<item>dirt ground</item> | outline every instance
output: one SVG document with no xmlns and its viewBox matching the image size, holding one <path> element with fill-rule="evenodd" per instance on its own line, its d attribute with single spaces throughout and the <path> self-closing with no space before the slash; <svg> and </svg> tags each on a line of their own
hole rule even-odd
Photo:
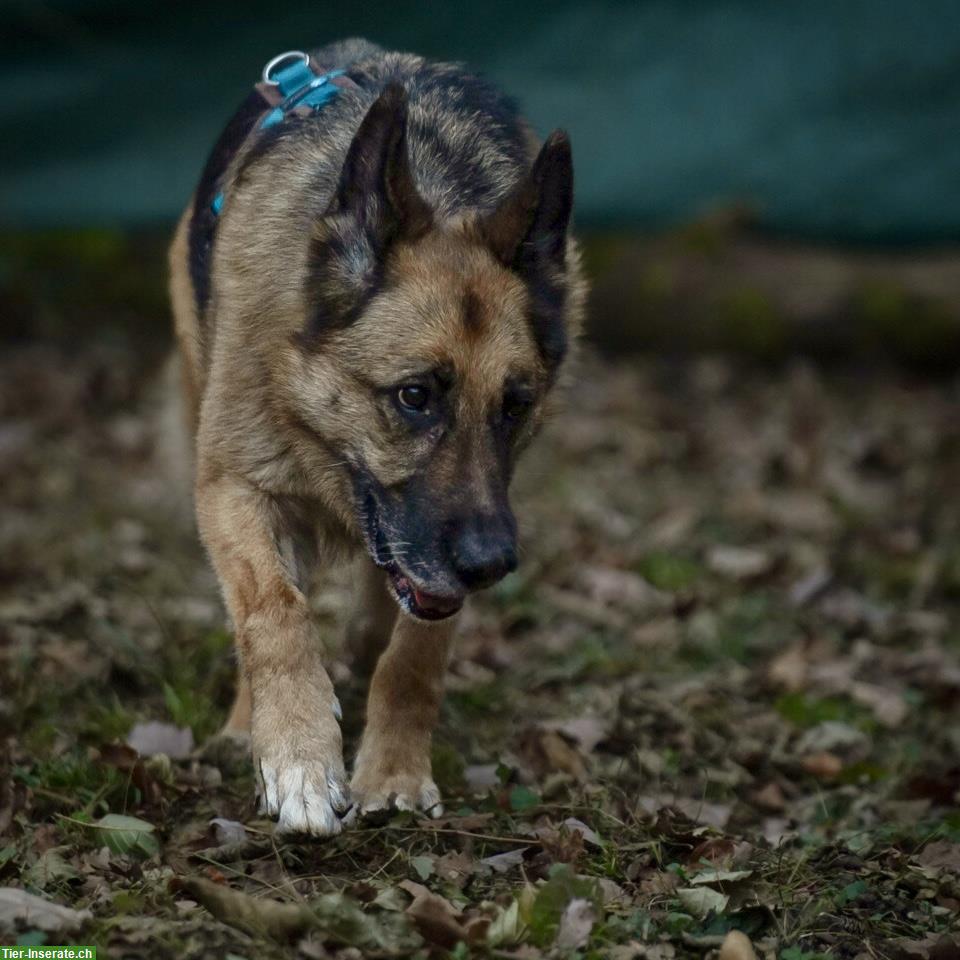
<svg viewBox="0 0 960 960">
<path fill-rule="evenodd" d="M 3 350 L 0 370 L 0 941 L 98 944 L 101 957 L 427 957 L 713 958 L 731 929 L 750 938 L 729 940 L 722 959 L 865 957 L 948 960 L 960 950 L 960 381 L 918 382 L 881 372 L 824 372 L 798 363 L 763 372 L 719 360 L 583 362 L 559 419 L 530 454 L 515 495 L 525 540 L 521 570 L 475 602 L 464 617 L 433 761 L 448 807 L 439 821 L 401 813 L 321 842 L 281 841 L 254 808 L 251 770 L 241 757 L 195 751 L 221 723 L 229 704 L 234 662 L 215 583 L 191 529 L 170 513 L 176 490 L 157 461 L 143 371 L 155 362 L 119 342 L 71 350 L 36 346 Z M 363 690 L 338 652 L 337 618 L 350 572 L 341 570 L 316 594 L 315 607 L 345 711 L 348 755 L 357 742 L 363 710 Z"/>
</svg>

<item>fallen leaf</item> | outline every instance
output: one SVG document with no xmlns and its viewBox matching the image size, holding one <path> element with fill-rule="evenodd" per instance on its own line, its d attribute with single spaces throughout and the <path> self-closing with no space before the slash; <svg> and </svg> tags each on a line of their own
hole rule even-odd
<svg viewBox="0 0 960 960">
<path fill-rule="evenodd" d="M 429 942 L 448 949 L 460 942 L 468 939 L 467 931 L 458 921 L 459 911 L 447 900 L 419 884 L 409 881 L 405 881 L 398 885 L 415 897 L 406 912 L 412 919 L 419 933 Z"/>
<path fill-rule="evenodd" d="M 720 949 L 718 960 L 756 960 L 756 954 L 749 938 L 740 931 L 732 930 L 725 937 Z"/>
<path fill-rule="evenodd" d="M 29 928 L 41 930 L 48 933 L 60 933 L 77 931 L 93 916 L 89 910 L 74 910 L 31 894 L 19 888 L 0 888 L 0 930 L 8 930 L 14 932 L 21 928 Z"/>
<path fill-rule="evenodd" d="M 732 839 L 725 837 L 710 837 L 700 843 L 692 850 L 688 859 L 689 864 L 698 864 L 705 860 L 718 864 L 731 861 L 736 849 L 736 844 Z"/>
<path fill-rule="evenodd" d="M 451 851 L 436 859 L 433 865 L 436 876 L 459 887 L 463 887 L 471 875 L 477 872 L 477 863 L 472 856 L 462 851 Z"/>
<path fill-rule="evenodd" d="M 135 724 L 127 739 L 128 744 L 141 755 L 146 757 L 163 754 L 173 759 L 181 759 L 189 757 L 194 747 L 193 731 L 188 727 L 181 728 L 171 724 L 156 722 Z"/>
<path fill-rule="evenodd" d="M 148 857 L 159 852 L 159 845 L 155 834 L 153 825 L 139 818 L 118 814 L 108 814 L 91 825 L 101 834 L 103 842 L 116 854 L 131 854 Z"/>
<path fill-rule="evenodd" d="M 530 850 L 528 846 L 522 846 L 503 853 L 490 856 L 482 859 L 480 863 L 491 869 L 496 873 L 505 873 L 523 863 L 525 851 Z"/>
<path fill-rule="evenodd" d="M 733 808 L 728 804 L 711 803 L 697 799 L 680 798 L 673 800 L 672 805 L 696 823 L 723 829 L 729 820 Z"/>
<path fill-rule="evenodd" d="M 561 825 L 558 829 L 548 825 L 537 829 L 537 836 L 540 838 L 545 857 L 554 862 L 576 865 L 584 855 L 585 845 L 583 834 L 577 830 L 572 831 Z"/>
<path fill-rule="evenodd" d="M 514 944 L 520 940 L 524 926 L 520 918 L 520 900 L 514 899 L 506 909 L 500 909 L 487 928 L 486 937 L 488 945 L 492 947 Z"/>
<path fill-rule="evenodd" d="M 430 856 L 418 856 L 411 858 L 411 865 L 422 880 L 428 879 L 434 873 L 434 862 L 435 858 Z"/>
<path fill-rule="evenodd" d="M 827 752 L 813 753 L 801 759 L 801 765 L 806 772 L 821 780 L 833 780 L 842 772 L 844 764 L 842 760 L 834 754 Z"/>
<path fill-rule="evenodd" d="M 556 942 L 557 949 L 564 951 L 576 950 L 585 946 L 589 939 L 590 934 L 597 919 L 595 907 L 591 901 L 583 898 L 574 898 L 568 903 L 561 916 Z"/>
<path fill-rule="evenodd" d="M 676 894 L 684 908 L 693 915 L 702 919 L 711 913 L 722 913 L 729 901 L 729 896 L 714 890 L 707 886 L 697 886 L 699 887 L 682 888 L 676 889 Z"/>
<path fill-rule="evenodd" d="M 24 878 L 29 884 L 42 890 L 52 883 L 59 880 L 73 880 L 79 878 L 80 874 L 71 864 L 64 859 L 63 852 L 69 850 L 67 846 L 49 848 L 37 859 L 35 863 L 24 872 Z"/>
<path fill-rule="evenodd" d="M 806 731 L 797 742 L 796 752 L 801 755 L 826 752 L 861 752 L 869 746 L 869 738 L 862 732 L 849 724 L 839 721 L 828 720 L 820 723 Z"/>
<path fill-rule="evenodd" d="M 120 743 L 111 743 L 101 747 L 98 752 L 100 761 L 121 771 L 128 775 L 132 783 L 139 791 L 144 801 L 148 803 L 155 803 L 160 800 L 162 793 L 161 787 L 157 780 L 146 766 L 138 751 L 129 745 Z"/>
<path fill-rule="evenodd" d="M 578 570 L 578 580 L 586 587 L 590 597 L 602 604 L 621 609 L 636 616 L 661 612 L 672 608 L 673 600 L 669 594 L 654 587 L 638 573 L 609 567 L 592 566 Z"/>
<path fill-rule="evenodd" d="M 856 682 L 851 685 L 849 693 L 852 699 L 856 702 L 871 709 L 878 722 L 891 729 L 897 728 L 901 725 L 908 714 L 909 708 L 907 701 L 900 692 L 877 685 L 861 682 Z"/>
<path fill-rule="evenodd" d="M 241 822 L 217 817 L 212 819 L 208 822 L 213 829 L 213 839 L 220 845 L 236 844 L 245 842 L 248 835 L 246 829 Z"/>
<path fill-rule="evenodd" d="M 594 878 L 578 876 L 569 865 L 563 864 L 551 867 L 549 878 L 536 892 L 529 913 L 529 928 L 532 942 L 539 946 L 547 946 L 555 941 L 563 915 L 569 903 L 576 899 L 582 899 L 590 902 L 598 912 L 602 906 L 602 893 Z"/>
<path fill-rule="evenodd" d="M 500 780 L 497 771 L 500 764 L 468 765 L 464 771 L 464 778 L 467 788 L 473 793 L 484 793 L 499 786 Z"/>
<path fill-rule="evenodd" d="M 656 871 L 641 881 L 639 885 L 641 893 L 649 897 L 671 895 L 679 888 L 680 879 L 676 873 L 664 871 Z"/>
<path fill-rule="evenodd" d="M 775 782 L 771 781 L 762 788 L 754 793 L 752 798 L 754 803 L 758 806 L 766 810 L 775 811 L 781 811 L 785 808 L 786 802 L 781 787 Z"/>
<path fill-rule="evenodd" d="M 758 549 L 728 545 L 715 545 L 707 553 L 707 565 L 714 572 L 735 580 L 744 581 L 759 578 L 771 570 L 774 561 L 770 554 Z"/>
<path fill-rule="evenodd" d="M 597 745 L 609 736 L 612 724 L 597 714 L 581 716 L 561 721 L 544 721 L 540 725 L 543 729 L 556 731 L 576 743 L 582 752 L 587 755 L 593 752 Z"/>
<path fill-rule="evenodd" d="M 317 925 L 317 919 L 308 907 L 300 904 L 286 903 L 263 897 L 254 897 L 209 880 L 195 877 L 176 879 L 171 885 L 174 890 L 187 892 L 219 920 L 253 935 L 266 935 L 278 941 L 289 941 Z"/>
<path fill-rule="evenodd" d="M 927 844 L 916 858 L 919 863 L 926 867 L 960 874 L 960 844 L 945 840 L 937 840 Z"/>
<path fill-rule="evenodd" d="M 606 907 L 615 904 L 623 906 L 630 902 L 630 898 L 619 884 L 607 877 L 599 877 L 597 880 L 602 896 L 603 905 Z"/>
<path fill-rule="evenodd" d="M 597 847 L 602 846 L 601 840 L 594 830 L 577 818 L 570 817 L 563 821 L 562 826 L 572 832 L 579 832 L 582 836 L 585 842 Z"/>
<path fill-rule="evenodd" d="M 802 643 L 796 643 L 772 660 L 767 669 L 767 678 L 771 684 L 791 692 L 795 692 L 803 689 L 807 678 L 808 664 L 806 645 Z"/>
<path fill-rule="evenodd" d="M 559 732 L 537 728 L 530 728 L 521 735 L 519 745 L 519 752 L 536 775 L 541 780 L 549 774 L 558 771 L 568 774 L 581 783 L 587 779 L 587 772 L 582 755 Z"/>
<path fill-rule="evenodd" d="M 830 584 L 833 578 L 830 569 L 823 567 L 818 567 L 792 585 L 789 591 L 790 602 L 797 607 L 804 606 L 822 593 Z"/>
<path fill-rule="evenodd" d="M 719 883 L 728 882 L 736 882 L 752 876 L 753 870 L 739 870 L 735 871 L 729 870 L 709 869 L 691 878 L 689 882 L 694 885 Z"/>
</svg>

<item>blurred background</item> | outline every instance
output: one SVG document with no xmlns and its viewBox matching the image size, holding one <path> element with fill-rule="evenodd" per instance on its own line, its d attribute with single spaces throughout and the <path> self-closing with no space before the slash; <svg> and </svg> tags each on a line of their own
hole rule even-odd
<svg viewBox="0 0 960 960">
<path fill-rule="evenodd" d="M 954 188 L 960 163 L 960 31 L 951 1 L 772 4 L 747 0 L 556 2 L 550 4 L 380 3 L 315 5 L 291 2 L 110 2 L 106 0 L 4 3 L 0 61 L 2 138 L 0 302 L 5 333 L 26 337 L 56 325 L 55 313 L 88 314 L 94 283 L 102 326 L 106 307 L 133 307 L 152 318 L 163 312 L 156 246 L 184 205 L 220 127 L 273 53 L 355 34 L 432 57 L 464 60 L 517 97 L 541 135 L 562 124 L 573 136 L 577 174 L 577 214 L 596 284 L 591 331 L 603 346 L 681 350 L 731 347 L 768 358 L 799 348 L 828 355 L 888 352 L 912 362 L 949 366 L 960 347 L 960 312 L 953 245 L 960 231 L 960 191 Z"/>
</svg>

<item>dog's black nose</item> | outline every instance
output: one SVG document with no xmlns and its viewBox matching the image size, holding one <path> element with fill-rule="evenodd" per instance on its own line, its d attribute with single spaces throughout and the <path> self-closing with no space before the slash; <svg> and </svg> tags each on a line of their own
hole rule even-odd
<svg viewBox="0 0 960 960">
<path fill-rule="evenodd" d="M 517 568 L 516 532 L 515 523 L 512 516 L 486 516 L 476 517 L 463 524 L 455 541 L 453 553 L 453 564 L 457 576 L 468 590 L 482 589 L 495 583 Z"/>
</svg>

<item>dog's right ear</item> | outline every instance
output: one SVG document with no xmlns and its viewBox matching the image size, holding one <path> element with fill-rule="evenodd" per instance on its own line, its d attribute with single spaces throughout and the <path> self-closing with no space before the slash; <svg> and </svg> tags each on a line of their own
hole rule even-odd
<svg viewBox="0 0 960 960">
<path fill-rule="evenodd" d="M 545 141 L 530 171 L 492 213 L 488 214 L 480 223 L 481 232 L 490 249 L 503 264 L 526 275 L 541 268 L 563 268 L 573 200 L 573 172 L 570 140 L 563 130 L 555 130 Z"/>
<path fill-rule="evenodd" d="M 360 222 L 377 252 L 382 253 L 390 242 L 398 238 L 415 239 L 428 231 L 432 223 L 432 211 L 417 190 L 411 171 L 407 146 L 408 101 L 406 91 L 399 84 L 389 84 L 369 109 L 353 139 L 342 169 L 335 199 L 337 212 L 352 214 Z"/>
</svg>

